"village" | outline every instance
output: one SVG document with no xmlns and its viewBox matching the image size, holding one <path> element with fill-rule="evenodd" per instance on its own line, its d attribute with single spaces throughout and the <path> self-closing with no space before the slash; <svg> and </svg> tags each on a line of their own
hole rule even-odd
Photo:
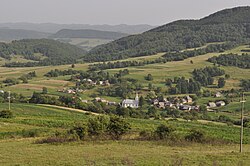
<svg viewBox="0 0 250 166">
<path fill-rule="evenodd" d="M 159 109 L 171 108 L 183 111 L 200 111 L 200 105 L 196 105 L 196 104 L 191 96 L 187 95 L 188 96 L 176 97 L 169 97 L 167 98 L 157 97 L 146 102 L 150 105 L 154 106 Z M 139 96 L 137 92 L 136 95 L 135 99 L 124 99 L 119 103 L 113 101 L 109 101 L 105 99 L 100 97 L 96 97 L 92 100 L 88 101 L 88 100 L 81 99 L 82 103 L 96 102 L 103 103 L 110 106 L 115 106 L 119 105 L 124 108 L 132 108 L 136 109 L 139 108 Z M 217 100 L 214 102 L 211 101 L 206 104 L 207 111 L 212 112 L 216 111 L 214 109 L 221 107 L 226 105 L 225 101 L 221 100 Z M 95 82 L 90 79 L 83 79 L 83 81 L 89 85 L 96 86 L 109 86 L 111 85 L 108 80 Z M 58 90 L 58 92 L 64 92 L 62 93 L 72 94 L 83 93 L 86 91 L 85 90 L 77 88 L 65 88 L 62 90 Z M 217 92 L 214 96 L 214 98 L 219 98 L 223 97 L 222 93 L 221 92 Z"/>
</svg>

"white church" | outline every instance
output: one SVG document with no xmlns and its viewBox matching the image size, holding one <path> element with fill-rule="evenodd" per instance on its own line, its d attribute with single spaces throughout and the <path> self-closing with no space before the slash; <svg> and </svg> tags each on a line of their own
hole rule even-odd
<svg viewBox="0 0 250 166">
<path fill-rule="evenodd" d="M 134 108 L 138 108 L 139 106 L 139 97 L 137 93 L 135 99 L 136 100 L 128 99 L 124 99 L 122 102 L 122 107 L 125 108 L 129 107 Z"/>
</svg>

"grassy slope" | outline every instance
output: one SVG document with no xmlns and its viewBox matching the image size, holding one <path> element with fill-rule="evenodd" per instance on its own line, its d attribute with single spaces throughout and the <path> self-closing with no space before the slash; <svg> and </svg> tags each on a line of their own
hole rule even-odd
<svg viewBox="0 0 250 166">
<path fill-rule="evenodd" d="M 167 78 L 173 78 L 176 76 L 180 76 L 191 77 L 191 73 L 194 68 L 201 68 L 205 66 L 212 66 L 212 64 L 206 61 L 210 57 L 219 55 L 219 53 L 211 53 L 213 54 L 208 54 L 200 56 L 187 59 L 183 61 L 175 62 L 169 62 L 165 64 L 155 64 L 138 67 L 129 67 L 130 73 L 129 77 L 139 79 L 140 82 L 147 86 L 148 82 L 144 80 L 144 76 L 145 76 L 149 73 L 153 74 L 154 80 L 152 83 L 158 86 L 163 86 L 164 80 Z M 50 66 L 42 67 L 20 68 L 6 68 L 0 67 L 0 81 L 8 77 L 13 77 L 17 78 L 26 73 L 33 71 L 37 71 L 38 77 L 30 81 L 29 82 L 28 87 L 30 83 L 31 84 L 41 84 L 39 88 L 34 87 L 30 85 L 32 87 L 28 88 L 22 87 L 23 85 L 17 85 L 5 89 L 7 90 L 16 90 L 20 86 L 23 88 L 17 91 L 27 94 L 31 94 L 33 90 L 37 90 L 42 88 L 41 86 L 46 86 L 53 91 L 57 91 L 58 85 L 51 83 L 49 85 L 45 82 L 49 78 L 43 77 L 44 74 L 53 69 L 60 69 L 62 70 L 70 68 L 70 65 L 63 65 L 61 66 Z M 225 89 L 229 89 L 233 87 L 239 87 L 239 80 L 245 78 L 250 78 L 250 69 L 241 69 L 234 67 L 223 67 L 226 71 L 226 73 L 230 74 L 231 78 L 227 82 Z M 148 60 L 160 57 L 163 54 L 156 54 L 158 55 L 127 59 L 130 60 Z M 88 64 L 77 64 L 75 70 L 87 70 Z M 240 53 L 241 49 L 247 46 L 243 46 L 226 52 Z M 53 78 L 50 80 L 66 80 L 70 77 L 59 77 L 57 78 Z M 114 73 L 122 69 L 115 69 L 111 70 L 107 70 Z M 193 64 L 189 63 L 191 59 L 195 63 Z M 60 84 L 59 88 L 64 86 L 66 84 Z"/>
<path fill-rule="evenodd" d="M 86 122 L 89 116 L 82 113 L 69 111 L 56 108 L 50 108 L 45 106 L 26 104 L 12 104 L 12 109 L 17 117 L 9 120 L 0 119 L 0 144 L 1 150 L 0 165 L 89 165 L 164 165 L 175 164 L 180 161 L 184 165 L 198 165 L 202 164 L 211 165 L 214 163 L 221 165 L 237 165 L 241 163 L 245 164 L 249 163 L 250 148 L 249 144 L 244 145 L 245 151 L 242 155 L 238 154 L 238 145 L 214 145 L 194 144 L 179 146 L 170 146 L 163 142 L 154 142 L 126 140 L 116 142 L 112 141 L 107 141 L 87 142 L 52 145 L 42 144 L 44 145 L 34 144 L 34 141 L 38 138 L 20 138 L 14 134 L 24 130 L 28 131 L 36 129 L 43 133 L 43 136 L 49 135 L 59 130 L 64 130 L 71 127 L 74 123 L 81 122 Z M 169 123 L 177 128 L 179 133 L 184 135 L 191 129 L 203 129 L 209 136 L 226 140 L 230 140 L 238 142 L 239 128 L 237 127 L 222 125 L 216 125 L 211 123 L 205 124 L 194 122 L 170 121 Z M 163 121 L 156 120 L 128 119 L 132 125 L 132 130 L 136 131 L 144 129 L 153 129 Z M 249 143 L 250 139 L 250 129 L 245 129 L 245 143 Z M 7 108 L 7 104 L 1 104 L 0 110 Z M 11 134 L 13 138 L 8 138 Z"/>
</svg>

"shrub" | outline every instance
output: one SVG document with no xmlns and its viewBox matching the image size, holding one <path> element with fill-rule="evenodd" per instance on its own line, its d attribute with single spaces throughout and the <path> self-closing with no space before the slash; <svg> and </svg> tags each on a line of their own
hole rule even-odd
<svg viewBox="0 0 250 166">
<path fill-rule="evenodd" d="M 35 129 L 33 130 L 22 130 L 21 135 L 26 138 L 31 137 L 36 137 L 40 136 L 41 132 L 39 130 Z"/>
<path fill-rule="evenodd" d="M 112 138 L 117 140 L 121 139 L 122 135 L 124 135 L 126 133 L 131 129 L 131 125 L 127 122 L 126 123 L 125 119 L 118 116 L 112 116 L 111 115 L 110 120 L 107 130 L 108 128 L 108 132 Z"/>
<path fill-rule="evenodd" d="M 79 139 L 82 140 L 85 138 L 88 133 L 87 130 L 87 126 L 85 125 L 78 125 L 74 127 L 68 131 L 68 134 L 74 136 L 78 136 Z"/>
<path fill-rule="evenodd" d="M 62 137 L 52 136 L 54 137 L 50 137 L 39 140 L 38 140 L 34 143 L 41 144 L 51 144 L 60 143 L 71 142 L 76 141 L 79 139 L 72 137 Z"/>
<path fill-rule="evenodd" d="M 175 130 L 172 126 L 169 126 L 165 124 L 160 124 L 162 125 L 159 125 L 155 131 L 156 136 L 160 139 L 165 139 L 172 134 Z"/>
<path fill-rule="evenodd" d="M 142 140 L 148 140 L 152 139 L 152 135 L 153 137 L 152 132 L 153 131 L 150 131 L 144 130 L 140 132 L 139 135 Z"/>
<path fill-rule="evenodd" d="M 12 118 L 13 117 L 13 113 L 9 110 L 4 110 L 0 112 L 0 118 Z"/>
<path fill-rule="evenodd" d="M 201 142 L 205 139 L 205 135 L 203 131 L 199 130 L 191 130 L 189 135 L 188 135 L 184 138 L 188 141 L 197 142 Z"/>
<path fill-rule="evenodd" d="M 106 116 L 96 116 L 98 117 L 94 117 L 89 119 L 87 124 L 88 130 L 89 135 L 95 136 L 99 136 L 103 134 L 107 131 L 107 127 L 109 123 L 109 118 Z"/>
</svg>

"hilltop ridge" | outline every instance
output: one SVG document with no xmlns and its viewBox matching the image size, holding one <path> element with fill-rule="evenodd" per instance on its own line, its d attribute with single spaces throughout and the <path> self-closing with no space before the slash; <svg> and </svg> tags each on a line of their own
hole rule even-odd
<svg viewBox="0 0 250 166">
<path fill-rule="evenodd" d="M 189 48 L 194 48 L 202 46 L 208 43 L 217 42 L 224 42 L 247 43 L 250 41 L 250 7 L 246 6 L 247 7 L 239 7 L 220 11 L 198 20 L 179 20 L 153 29 L 138 35 L 133 35 L 119 39 L 113 42 L 109 43 L 105 45 L 98 46 L 91 50 L 86 58 L 87 61 L 105 61 L 113 59 L 124 59 L 129 57 L 133 57 L 149 55 L 155 54 L 161 52 L 165 52 L 178 51 Z"/>
</svg>

